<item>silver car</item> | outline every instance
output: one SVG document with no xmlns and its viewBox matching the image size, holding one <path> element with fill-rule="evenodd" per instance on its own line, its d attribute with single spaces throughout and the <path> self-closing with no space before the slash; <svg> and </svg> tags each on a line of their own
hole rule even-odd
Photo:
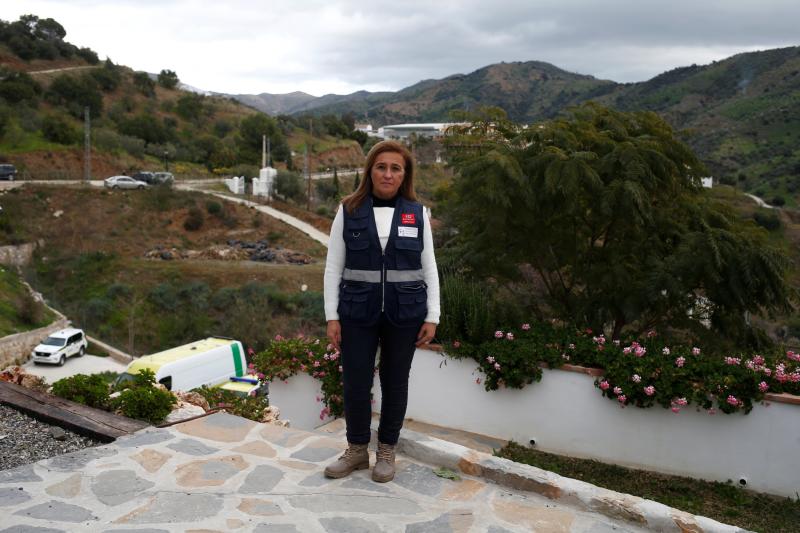
<svg viewBox="0 0 800 533">
<path fill-rule="evenodd" d="M 140 181 L 127 176 L 113 176 L 104 180 L 104 184 L 106 188 L 117 189 L 144 189 L 148 187 L 147 182 Z"/>
</svg>

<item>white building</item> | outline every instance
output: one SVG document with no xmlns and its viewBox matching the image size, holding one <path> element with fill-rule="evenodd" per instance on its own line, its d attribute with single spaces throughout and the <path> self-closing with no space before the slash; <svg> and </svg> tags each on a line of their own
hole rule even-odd
<svg viewBox="0 0 800 533">
<path fill-rule="evenodd" d="M 378 130 L 378 136 L 382 137 L 386 139 L 405 140 L 413 134 L 419 137 L 437 138 L 442 137 L 447 129 L 452 126 L 457 125 L 456 123 L 410 123 L 408 124 L 402 124 L 388 125 L 384 126 Z"/>
</svg>

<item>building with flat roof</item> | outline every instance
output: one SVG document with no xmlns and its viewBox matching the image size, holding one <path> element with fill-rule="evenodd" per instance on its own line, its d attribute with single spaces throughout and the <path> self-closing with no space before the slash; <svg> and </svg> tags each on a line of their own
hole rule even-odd
<svg viewBox="0 0 800 533">
<path fill-rule="evenodd" d="M 405 124 L 386 125 L 378 129 L 378 134 L 385 139 L 405 140 L 413 134 L 419 137 L 437 138 L 442 137 L 448 128 L 458 123 L 411 123 Z"/>
</svg>

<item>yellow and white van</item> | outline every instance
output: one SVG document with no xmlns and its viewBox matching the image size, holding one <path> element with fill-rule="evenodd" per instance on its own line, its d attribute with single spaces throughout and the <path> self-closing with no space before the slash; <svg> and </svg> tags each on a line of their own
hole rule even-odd
<svg viewBox="0 0 800 533">
<path fill-rule="evenodd" d="M 244 377 L 247 367 L 244 350 L 241 342 L 230 339 L 212 337 L 139 358 L 131 362 L 126 369 L 117 379 L 118 384 L 133 380 L 135 375 L 144 369 L 150 369 L 155 375 L 155 380 L 170 390 L 188 391 L 203 386 L 213 386 L 229 382 L 230 377 Z"/>
</svg>

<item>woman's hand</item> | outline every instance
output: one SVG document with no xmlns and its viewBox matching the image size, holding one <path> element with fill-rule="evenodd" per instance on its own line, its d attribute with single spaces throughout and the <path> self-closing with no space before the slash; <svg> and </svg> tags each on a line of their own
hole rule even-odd
<svg viewBox="0 0 800 533">
<path fill-rule="evenodd" d="M 341 333 L 341 328 L 340 321 L 336 320 L 327 320 L 327 326 L 326 335 L 336 351 L 340 351 Z"/>
<path fill-rule="evenodd" d="M 420 329 L 417 338 L 416 346 L 419 347 L 432 341 L 435 335 L 437 324 L 425 322 Z"/>
</svg>

